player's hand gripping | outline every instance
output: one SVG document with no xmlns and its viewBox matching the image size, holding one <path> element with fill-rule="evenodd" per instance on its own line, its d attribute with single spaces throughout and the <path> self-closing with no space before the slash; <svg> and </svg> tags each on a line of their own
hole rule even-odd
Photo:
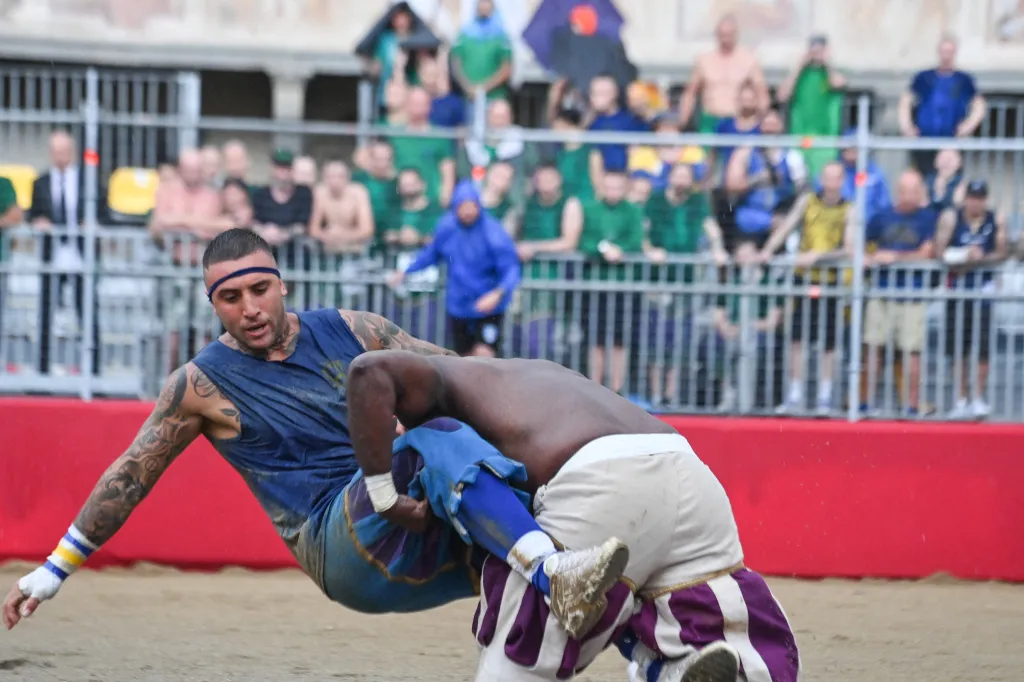
<svg viewBox="0 0 1024 682">
<path fill-rule="evenodd" d="M 421 533 L 425 532 L 432 517 L 429 503 L 425 500 L 417 500 L 406 495 L 399 495 L 397 502 L 389 510 L 379 513 L 384 519 L 414 533 Z"/>
<path fill-rule="evenodd" d="M 14 584 L 3 602 L 2 615 L 4 626 L 9 630 L 19 623 L 21 619 L 33 614 L 42 601 L 51 599 L 61 587 L 63 581 L 44 567 L 40 566 L 31 573 L 23 577 Z"/>
</svg>

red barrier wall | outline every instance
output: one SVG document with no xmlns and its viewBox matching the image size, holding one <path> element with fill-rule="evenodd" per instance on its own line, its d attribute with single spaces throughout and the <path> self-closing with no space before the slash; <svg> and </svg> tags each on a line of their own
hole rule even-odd
<svg viewBox="0 0 1024 682">
<path fill-rule="evenodd" d="M 711 418 L 669 418 L 721 479 L 732 500 L 750 566 L 767 574 L 809 577 L 920 577 L 943 571 L 964 578 L 1024 581 L 1024 426 L 945 425 Z M 43 560 L 66 530 L 102 470 L 128 443 L 152 406 L 138 402 L 43 399 L 1 399 L 0 404 L 0 559 Z M 150 561 L 190 567 L 216 567 L 230 563 L 268 569 L 294 563 L 238 475 L 204 441 L 183 454 L 121 532 L 88 565 Z"/>
</svg>

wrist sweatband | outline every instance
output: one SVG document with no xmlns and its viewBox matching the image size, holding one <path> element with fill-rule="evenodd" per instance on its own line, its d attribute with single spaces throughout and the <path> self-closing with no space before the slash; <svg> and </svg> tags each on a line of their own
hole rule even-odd
<svg viewBox="0 0 1024 682">
<path fill-rule="evenodd" d="M 397 502 L 399 496 L 394 484 L 392 475 L 389 471 L 388 473 L 370 476 L 365 476 L 366 488 L 375 512 L 382 513 L 393 507 Z"/>
<path fill-rule="evenodd" d="M 47 570 L 63 581 L 80 567 L 98 547 L 86 538 L 73 524 L 43 565 Z"/>
</svg>

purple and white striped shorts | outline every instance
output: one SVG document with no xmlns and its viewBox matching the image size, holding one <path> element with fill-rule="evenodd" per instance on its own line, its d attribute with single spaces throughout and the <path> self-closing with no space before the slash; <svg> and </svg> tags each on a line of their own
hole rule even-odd
<svg viewBox="0 0 1024 682">
<path fill-rule="evenodd" d="M 681 658 L 716 641 L 726 641 L 740 653 L 741 667 L 747 682 L 793 682 L 797 680 L 800 664 L 799 655 L 794 635 L 783 610 L 760 575 L 746 568 L 729 574 L 713 578 L 707 582 L 671 592 L 645 601 L 629 623 L 630 630 L 646 646 L 664 658 Z"/>
<path fill-rule="evenodd" d="M 473 622 L 473 633 L 483 650 L 476 680 L 492 682 L 517 682 L 537 680 L 567 680 L 590 664 L 615 639 L 624 632 L 634 609 L 634 595 L 625 583 L 617 583 L 607 594 L 608 608 L 595 627 L 581 640 L 572 640 L 551 613 L 542 593 L 509 568 L 506 563 L 489 556 L 482 567 L 480 601 Z"/>
<path fill-rule="evenodd" d="M 762 577 L 746 568 L 639 603 L 625 583 L 618 583 L 608 594 L 609 606 L 602 620 L 582 641 L 571 640 L 549 611 L 542 595 L 504 563 L 491 557 L 483 564 L 480 601 L 473 623 L 473 633 L 483 649 L 477 681 L 501 682 L 569 679 L 592 663 L 602 651 L 628 631 L 659 656 L 669 659 L 680 659 L 716 641 L 725 641 L 739 651 L 744 679 L 748 682 L 796 682 L 800 665 L 798 649 L 787 618 Z"/>
</svg>

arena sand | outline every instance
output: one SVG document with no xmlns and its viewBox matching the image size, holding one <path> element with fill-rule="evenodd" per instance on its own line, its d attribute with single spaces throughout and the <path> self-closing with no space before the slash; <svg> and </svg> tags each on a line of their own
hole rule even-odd
<svg viewBox="0 0 1024 682">
<path fill-rule="evenodd" d="M 406 616 L 363 616 L 329 603 L 306 577 L 294 571 L 259 573 L 234 570 L 205 575 L 144 566 L 128 570 L 81 571 L 69 581 L 57 598 L 11 632 L 0 631 L 0 680 L 92 682 L 152 681 L 157 682 L 257 682 L 353 680 L 371 682 L 472 680 L 477 655 L 469 627 L 475 603 L 468 601 L 431 612 Z M 771 585 L 797 630 L 807 682 L 995 682 L 1019 680 L 1024 667 L 1024 586 L 933 579 L 919 582 L 771 580 Z M 615 650 L 606 652 L 581 679 L 596 682 L 624 682 L 624 662 Z M 5 592 L 25 566 L 0 566 L 0 580 Z"/>
</svg>

